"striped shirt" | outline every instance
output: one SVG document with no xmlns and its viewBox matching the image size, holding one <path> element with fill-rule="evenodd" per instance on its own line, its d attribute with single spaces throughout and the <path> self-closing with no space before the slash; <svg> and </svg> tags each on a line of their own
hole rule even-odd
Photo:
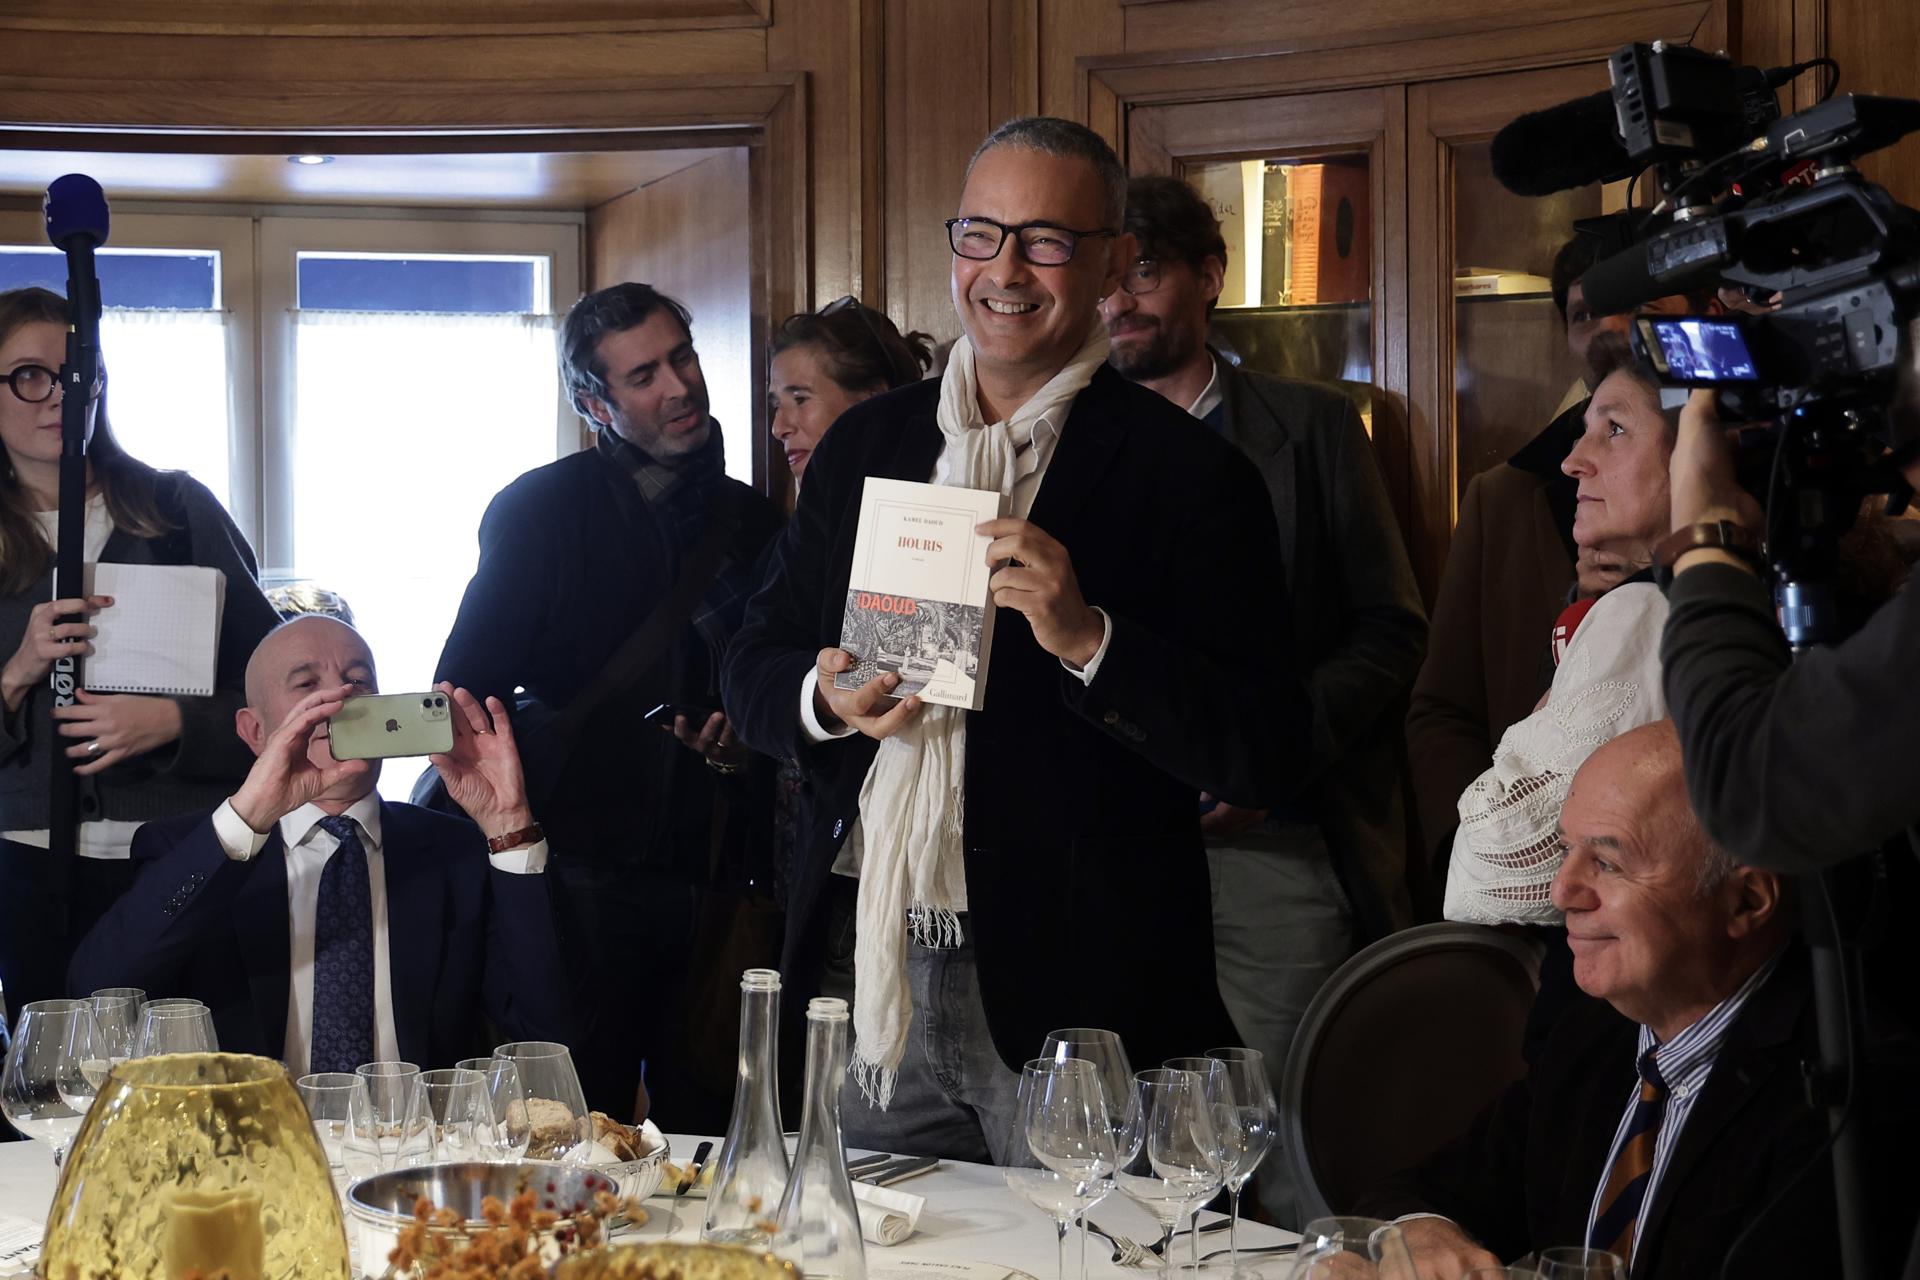
<svg viewBox="0 0 1920 1280">
<path fill-rule="evenodd" d="M 1779 959 L 1778 952 L 1759 967 L 1737 991 L 1664 1045 L 1659 1044 L 1651 1030 L 1643 1024 L 1639 1029 L 1636 1063 L 1651 1051 L 1659 1075 L 1669 1088 L 1664 1114 L 1655 1141 L 1652 1165 L 1635 1224 L 1632 1246 L 1637 1254 L 1640 1234 L 1666 1168 L 1693 1105 L 1706 1085 L 1728 1032 L 1751 996 L 1773 974 Z M 1591 1237 L 1611 1171 L 1623 1145 L 1641 1089 L 1641 1079 L 1636 1075 L 1595 1189 L 1587 1224 L 1587 1237 Z"/>
</svg>

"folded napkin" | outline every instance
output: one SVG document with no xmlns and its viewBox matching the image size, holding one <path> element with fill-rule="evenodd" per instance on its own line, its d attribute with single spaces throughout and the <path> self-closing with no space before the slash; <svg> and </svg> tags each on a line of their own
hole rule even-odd
<svg viewBox="0 0 1920 1280">
<path fill-rule="evenodd" d="M 0 1276 L 28 1273 L 38 1257 L 44 1229 L 40 1223 L 24 1218 L 0 1214 Z"/>
<path fill-rule="evenodd" d="M 925 1197 L 891 1188 L 879 1187 L 855 1180 L 853 1187 L 864 1239 L 876 1245 L 889 1246 L 905 1242 L 914 1232 L 919 1214 L 926 1204 Z"/>
</svg>

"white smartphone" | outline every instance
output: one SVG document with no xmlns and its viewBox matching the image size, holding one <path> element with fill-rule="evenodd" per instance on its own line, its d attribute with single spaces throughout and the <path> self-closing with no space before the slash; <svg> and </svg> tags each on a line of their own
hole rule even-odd
<svg viewBox="0 0 1920 1280">
<path fill-rule="evenodd" d="M 453 744 L 452 706 L 449 698 L 441 691 L 431 690 L 419 693 L 368 695 L 352 698 L 330 720 L 331 753 L 336 760 L 377 759 L 426 755 L 450 751 Z"/>
</svg>

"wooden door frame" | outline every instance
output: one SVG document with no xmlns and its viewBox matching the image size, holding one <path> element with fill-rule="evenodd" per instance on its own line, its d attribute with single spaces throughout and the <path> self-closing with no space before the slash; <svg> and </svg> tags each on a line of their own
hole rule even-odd
<svg viewBox="0 0 1920 1280">
<path fill-rule="evenodd" d="M 749 152 L 751 402 L 758 416 L 766 402 L 766 339 L 776 319 L 808 308 L 812 284 L 806 72 L 533 82 L 506 87 L 470 82 L 360 82 L 272 86 L 167 82 L 32 81 L 7 88 L 5 120 L 0 120 L 0 149 L 175 152 L 191 154 L 320 152 L 330 154 L 637 150 L 744 145 Z M 755 417 L 754 486 L 777 497 L 784 483 L 785 463 L 759 417 Z"/>
<path fill-rule="evenodd" d="M 1511 72 L 1599 63 L 1627 42 L 1661 38 L 1721 49 L 1729 45 L 1728 0 L 1627 0 L 1617 11 L 1556 16 L 1518 27 L 1498 17 L 1440 18 L 1404 30 L 1399 40 L 1330 35 L 1258 46 L 1085 56 L 1076 60 L 1075 104 L 1081 118 L 1111 142 L 1133 170 L 1131 119 L 1136 109 L 1159 105 L 1268 98 L 1373 87 L 1402 86 L 1409 96 L 1422 84 Z M 1400 329 L 1378 336 L 1387 313 L 1376 306 L 1376 385 L 1395 402 L 1393 416 L 1405 430 L 1404 448 L 1380 455 L 1390 480 L 1397 469 L 1408 478 L 1403 490 L 1392 492 L 1407 528 L 1416 573 L 1429 602 L 1436 596 L 1455 513 L 1452 439 L 1441 440 L 1453 417 L 1436 418 L 1438 343 L 1445 342 L 1433 282 L 1407 270 L 1403 255 L 1399 297 L 1404 299 Z M 1407 144 L 1398 221 L 1408 231 L 1398 249 L 1382 244 L 1383 253 L 1402 253 L 1433 219 L 1439 157 L 1413 137 L 1408 108 L 1398 126 Z M 1151 151 L 1141 163 L 1162 163 Z"/>
<path fill-rule="evenodd" d="M 1220 104 L 1211 101 L 1144 104 L 1128 113 L 1126 147 L 1129 172 L 1184 175 L 1185 165 L 1208 160 L 1280 155 L 1295 158 L 1362 151 L 1368 155 L 1372 246 L 1370 338 L 1374 385 L 1390 399 L 1388 411 L 1375 416 L 1373 445 L 1396 512 L 1411 510 L 1409 459 L 1412 455 L 1400 406 L 1407 401 L 1406 290 L 1405 89 L 1398 84 L 1306 94 L 1275 95 L 1234 103 L 1235 117 L 1223 130 Z"/>
</svg>

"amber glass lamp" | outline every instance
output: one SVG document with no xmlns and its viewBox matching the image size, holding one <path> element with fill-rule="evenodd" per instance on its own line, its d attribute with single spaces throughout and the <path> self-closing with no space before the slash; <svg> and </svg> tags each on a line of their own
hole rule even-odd
<svg viewBox="0 0 1920 1280">
<path fill-rule="evenodd" d="M 39 1273 L 46 1280 L 205 1280 L 263 1280 L 267 1277 L 307 1280 L 350 1280 L 350 1265 L 340 1206 L 312 1123 L 282 1065 L 254 1056 L 211 1053 L 169 1055 L 131 1060 L 113 1068 L 81 1126 L 62 1173 L 48 1222 Z"/>
</svg>

